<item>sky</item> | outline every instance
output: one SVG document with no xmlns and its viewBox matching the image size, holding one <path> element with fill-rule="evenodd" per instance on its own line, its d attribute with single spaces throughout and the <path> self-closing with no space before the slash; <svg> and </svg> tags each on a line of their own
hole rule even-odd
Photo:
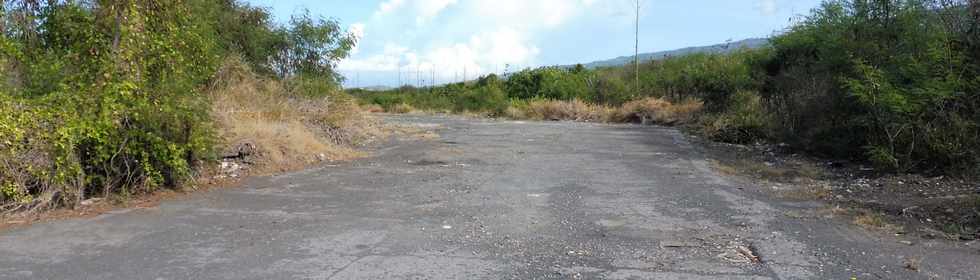
<svg viewBox="0 0 980 280">
<path fill-rule="evenodd" d="M 635 20 L 634 0 L 302 0 L 245 0 L 253 5 L 270 8 L 279 22 L 287 22 L 291 14 L 307 9 L 314 15 L 338 20 L 348 31 L 358 37 L 359 41 L 351 56 L 338 64 L 339 71 L 346 77 L 345 87 L 352 87 L 443 84 L 493 73 L 506 73 L 530 67 L 584 63 L 629 55 L 634 52 Z M 641 0 L 639 35 L 640 53 L 716 44 L 731 40 L 768 37 L 786 29 L 793 19 L 818 6 L 821 0 Z"/>
</svg>

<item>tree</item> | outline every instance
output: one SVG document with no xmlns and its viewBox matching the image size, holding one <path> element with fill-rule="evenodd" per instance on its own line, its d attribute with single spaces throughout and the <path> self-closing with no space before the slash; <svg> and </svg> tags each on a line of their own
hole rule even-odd
<svg viewBox="0 0 980 280">
<path fill-rule="evenodd" d="M 293 16 L 288 28 L 283 28 L 277 31 L 286 39 L 280 42 L 274 47 L 276 51 L 271 60 L 271 66 L 281 78 L 299 75 L 306 75 L 327 78 L 336 83 L 343 82 L 343 77 L 335 71 L 336 64 L 342 59 L 347 57 L 358 39 L 354 35 L 342 31 L 339 24 L 336 20 L 311 17 L 308 10 L 301 14 Z"/>
</svg>

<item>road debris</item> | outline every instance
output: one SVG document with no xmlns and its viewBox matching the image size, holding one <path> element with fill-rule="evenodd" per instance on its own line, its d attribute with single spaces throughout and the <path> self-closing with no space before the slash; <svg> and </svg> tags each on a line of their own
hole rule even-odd
<svg viewBox="0 0 980 280">
<path fill-rule="evenodd" d="M 661 241 L 659 245 L 663 248 L 673 248 L 694 247 L 701 247 L 697 244 L 691 243 L 692 242 L 676 241 Z"/>
<path fill-rule="evenodd" d="M 909 258 L 904 261 L 903 268 L 908 269 L 906 270 L 914 271 L 918 272 L 921 269 L 919 269 L 921 262 L 921 260 L 917 258 Z"/>
<path fill-rule="evenodd" d="M 753 249 L 751 245 L 746 245 L 736 241 L 731 243 L 726 249 L 724 253 L 719 254 L 718 257 L 730 262 L 735 263 L 756 264 L 761 263 L 761 258 Z"/>
</svg>

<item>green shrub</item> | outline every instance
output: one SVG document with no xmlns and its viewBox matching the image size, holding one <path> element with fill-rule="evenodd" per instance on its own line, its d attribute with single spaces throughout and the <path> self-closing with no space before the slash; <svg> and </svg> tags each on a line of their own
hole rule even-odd
<svg viewBox="0 0 980 280">
<path fill-rule="evenodd" d="M 705 117 L 702 126 L 703 133 L 712 140 L 723 142 L 741 144 L 748 144 L 767 138 L 769 121 L 762 106 L 760 97 L 757 93 L 748 91 L 741 91 L 729 97 L 729 100 L 724 102 L 728 108 L 725 111 L 712 113 Z"/>
<path fill-rule="evenodd" d="M 287 28 L 270 25 L 267 12 L 233 1 L 47 1 L 43 6 L 17 0 L 5 2 L 0 13 L 0 68 L 0 172 L 0 212 L 63 205 L 71 206 L 88 197 L 147 192 L 162 187 L 175 187 L 192 176 L 197 165 L 214 157 L 215 137 L 211 122 L 210 101 L 205 93 L 221 58 L 233 51 L 242 52 L 250 62 L 277 73 L 291 85 L 291 92 L 298 95 L 315 96 L 336 91 L 339 78 L 332 70 L 336 61 L 347 54 L 353 42 L 350 35 L 339 31 L 337 22 L 300 15 Z M 13 20 L 14 14 L 35 19 L 31 21 Z M 228 22 L 237 19 L 249 23 L 239 26 Z M 254 19 L 236 18 L 248 14 Z"/>
<path fill-rule="evenodd" d="M 710 112 L 720 112 L 726 110 L 729 95 L 744 90 L 757 90 L 763 82 L 764 74 L 757 65 L 766 59 L 768 52 L 767 48 L 760 50 L 737 50 L 730 54 L 695 54 L 655 61 L 644 64 L 641 76 L 641 91 L 650 96 L 667 98 L 674 101 L 695 98 L 704 100 L 706 109 Z"/>
<path fill-rule="evenodd" d="M 481 87 L 463 92 L 457 97 L 455 112 L 487 112 L 494 116 L 501 116 L 505 111 L 509 102 L 506 94 L 496 85 L 488 85 L 490 86 Z"/>
<path fill-rule="evenodd" d="M 863 154 L 883 168 L 904 171 L 931 169 L 949 171 L 970 171 L 978 162 L 977 93 L 980 87 L 975 78 L 979 75 L 975 51 L 976 43 L 967 26 L 976 19 L 970 19 L 966 1 L 888 1 L 827 1 L 806 20 L 787 33 L 773 39 L 775 53 L 766 68 L 771 77 L 764 90 L 767 105 L 777 117 L 780 134 L 799 145 L 820 153 L 845 157 Z"/>
</svg>

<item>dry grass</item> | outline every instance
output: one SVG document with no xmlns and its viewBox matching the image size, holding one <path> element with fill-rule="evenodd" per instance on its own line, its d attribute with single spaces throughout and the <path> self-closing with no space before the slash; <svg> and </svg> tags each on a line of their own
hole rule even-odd
<svg viewBox="0 0 980 280">
<path fill-rule="evenodd" d="M 824 175 L 824 171 L 820 168 L 807 163 L 778 164 L 768 164 L 752 159 L 734 159 L 723 162 L 715 160 L 710 161 L 713 168 L 721 174 L 732 176 L 749 176 L 773 184 L 777 184 L 778 195 L 784 198 L 801 201 L 820 200 L 828 198 L 832 195 L 831 189 L 827 183 L 821 179 Z"/>
<path fill-rule="evenodd" d="M 832 194 L 831 189 L 826 186 L 822 186 L 818 184 L 802 184 L 781 193 L 781 196 L 789 199 L 802 201 L 821 200 L 829 198 Z"/>
<path fill-rule="evenodd" d="M 854 218 L 853 223 L 870 230 L 893 232 L 899 232 L 903 230 L 900 226 L 889 223 L 883 214 L 876 213 L 865 211 L 863 211 Z"/>
<path fill-rule="evenodd" d="M 549 100 L 534 100 L 529 102 L 522 108 L 517 108 L 520 112 L 512 112 L 508 109 L 508 113 L 513 113 L 509 117 L 516 118 L 538 120 L 562 120 L 585 121 L 604 121 L 604 114 L 607 110 L 602 106 L 594 105 L 586 103 L 580 100 L 565 101 Z"/>
<path fill-rule="evenodd" d="M 566 101 L 552 100 L 533 100 L 519 106 L 510 106 L 505 112 L 506 116 L 513 119 L 550 120 L 554 121 L 561 120 L 579 121 L 600 122 L 614 122 L 618 110 L 608 106 L 590 104 L 579 100 Z"/>
<path fill-rule="evenodd" d="M 663 99 L 652 97 L 636 100 L 627 103 L 622 106 L 618 115 L 619 122 L 635 122 L 643 120 L 645 118 L 650 119 L 655 123 L 667 125 L 673 125 L 691 123 L 702 109 L 704 105 L 702 101 L 694 99 L 687 99 L 677 103 L 673 103 Z"/>
<path fill-rule="evenodd" d="M 518 120 L 529 119 L 528 115 L 527 110 L 513 106 L 509 106 L 505 109 L 504 113 L 504 117 L 505 116 L 508 118 Z"/>
<path fill-rule="evenodd" d="M 716 161 L 712 162 L 716 170 L 727 175 L 748 175 L 769 181 L 788 183 L 798 183 L 802 181 L 815 181 L 825 176 L 824 171 L 818 167 L 808 163 L 768 164 L 755 159 L 735 159 L 724 162 Z"/>
<path fill-rule="evenodd" d="M 388 110 L 389 113 L 402 114 L 412 113 L 418 111 L 417 109 L 412 106 L 408 104 L 399 104 L 394 106 Z"/>
<path fill-rule="evenodd" d="M 363 111 L 371 113 L 384 113 L 385 111 L 383 107 L 379 105 L 375 104 L 368 104 L 361 106 L 361 107 Z"/>
<path fill-rule="evenodd" d="M 295 169 L 323 160 L 340 160 L 353 158 L 362 155 L 353 148 L 359 141 L 384 134 L 379 122 L 363 115 L 363 110 L 351 101 L 335 95 L 319 98 L 298 97 L 289 93 L 280 81 L 258 78 L 239 60 L 229 60 L 218 74 L 218 81 L 211 92 L 212 102 L 212 115 L 225 146 L 224 154 L 234 154 L 235 148 L 247 143 L 254 146 L 257 151 L 253 161 L 258 172 L 263 173 Z"/>
<path fill-rule="evenodd" d="M 630 102 L 620 107 L 590 104 L 580 100 L 563 101 L 555 100 L 533 100 L 517 106 L 510 106 L 505 112 L 506 116 L 513 119 L 585 121 L 596 122 L 640 122 L 645 118 L 651 120 L 655 123 L 665 125 L 674 125 L 691 123 L 704 104 L 697 100 L 688 100 L 675 104 L 662 99 L 650 97 Z"/>
</svg>

